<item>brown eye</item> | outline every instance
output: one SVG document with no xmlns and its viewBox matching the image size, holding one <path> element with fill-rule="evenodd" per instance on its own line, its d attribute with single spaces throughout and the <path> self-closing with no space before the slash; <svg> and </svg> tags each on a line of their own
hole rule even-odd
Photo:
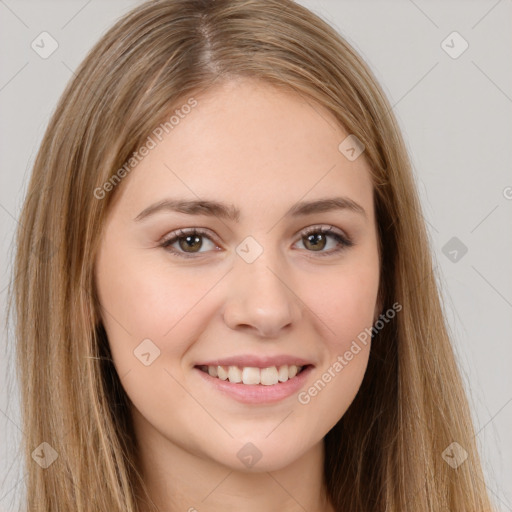
<svg viewBox="0 0 512 512">
<path fill-rule="evenodd" d="M 197 235 L 186 235 L 188 236 L 178 238 L 179 245 L 182 250 L 186 252 L 194 252 L 202 247 L 202 243 L 201 236 Z"/>
<path fill-rule="evenodd" d="M 189 230 L 179 230 L 170 234 L 167 238 L 160 243 L 160 246 L 164 248 L 173 254 L 184 257 L 192 257 L 199 256 L 208 251 L 206 246 L 206 250 L 200 251 L 203 249 L 205 240 L 210 244 L 215 251 L 216 245 L 211 239 L 207 232 L 199 229 L 191 229 Z"/>
<path fill-rule="evenodd" d="M 308 228 L 303 234 L 301 240 L 307 251 L 317 253 L 318 256 L 333 256 L 341 251 L 354 245 L 354 243 L 341 233 L 334 231 L 333 225 L 328 228 L 324 226 L 315 227 Z M 329 244 L 330 240 L 334 241 L 334 247 L 329 250 L 324 250 Z"/>
<path fill-rule="evenodd" d="M 319 251 L 324 249 L 326 245 L 326 237 L 325 233 L 318 233 L 314 234 L 311 234 L 303 237 L 302 239 L 306 248 L 310 249 L 314 251 Z"/>
</svg>

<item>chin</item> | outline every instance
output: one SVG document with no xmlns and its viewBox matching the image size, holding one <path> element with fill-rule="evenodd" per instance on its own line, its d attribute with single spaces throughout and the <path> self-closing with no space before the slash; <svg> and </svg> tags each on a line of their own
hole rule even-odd
<svg viewBox="0 0 512 512">
<path fill-rule="evenodd" d="M 297 436 L 290 436 L 286 439 L 276 436 L 274 440 L 266 439 L 263 435 L 261 439 L 252 436 L 252 438 L 238 439 L 231 445 L 235 447 L 233 455 L 228 461 L 225 457 L 226 449 L 221 449 L 224 455 L 223 460 L 218 461 L 238 472 L 251 473 L 272 472 L 281 470 L 294 463 L 313 447 L 300 442 Z"/>
</svg>

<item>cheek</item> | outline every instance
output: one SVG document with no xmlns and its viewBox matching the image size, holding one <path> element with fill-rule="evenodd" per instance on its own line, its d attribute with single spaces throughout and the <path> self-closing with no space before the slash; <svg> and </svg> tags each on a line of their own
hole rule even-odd
<svg viewBox="0 0 512 512">
<path fill-rule="evenodd" d="M 326 339 L 331 351 L 345 351 L 352 340 L 367 328 L 371 328 L 375 317 L 379 280 L 378 261 L 364 265 L 341 267 L 338 272 L 333 272 L 324 278 L 317 281 L 315 287 L 317 291 L 311 295 L 308 304 L 323 322 L 325 326 Z"/>
<path fill-rule="evenodd" d="M 337 293 L 333 293 L 327 297 L 328 305 L 328 309 L 325 314 L 326 322 L 332 331 L 329 337 L 329 344 L 338 351 L 345 351 L 348 344 L 367 328 L 371 328 L 374 317 L 377 288 L 356 279 L 352 278 L 343 281 L 342 286 Z"/>
<path fill-rule="evenodd" d="M 158 425 L 164 430 L 169 428 L 169 419 L 171 415 L 179 425 L 187 425 L 187 418 L 198 416 L 197 406 L 183 386 L 183 370 L 180 365 L 184 357 L 210 321 L 208 314 L 204 307 L 208 293 L 218 280 L 219 276 L 199 274 L 199 270 L 184 272 L 170 271 L 169 266 L 163 269 L 159 263 L 152 263 L 125 255 L 123 258 L 99 260 L 97 273 L 98 293 L 102 307 L 102 318 L 107 334 L 114 364 L 123 386 L 132 403 L 151 424 Z"/>
<path fill-rule="evenodd" d="M 97 286 L 102 320 L 108 335 L 113 357 L 120 373 L 128 371 L 136 360 L 134 352 L 144 340 L 147 345 L 156 354 L 170 356 L 169 362 L 182 356 L 194 339 L 194 335 L 204 329 L 208 319 L 200 317 L 201 301 L 214 285 L 219 276 L 201 275 L 199 270 L 189 269 L 185 272 L 171 272 L 168 265 L 163 269 L 160 262 L 153 262 L 137 257 L 104 253 L 98 260 L 97 271 Z"/>
<path fill-rule="evenodd" d="M 307 422 L 311 422 L 313 431 L 325 431 L 333 427 L 346 412 L 359 390 L 365 374 L 371 346 L 371 336 L 378 285 L 378 274 L 353 272 L 348 275 L 341 274 L 335 279 L 331 279 L 329 293 L 319 293 L 312 308 L 323 321 L 323 330 L 324 356 L 312 382 L 299 393 L 298 401 L 305 411 L 309 411 Z"/>
<path fill-rule="evenodd" d="M 323 411 L 318 421 L 320 429 L 320 423 L 334 425 L 349 407 L 361 385 L 366 369 L 370 352 L 371 330 L 374 321 L 379 281 L 378 257 L 372 257 L 365 260 L 361 259 L 357 265 L 348 265 L 329 275 L 325 282 L 321 279 L 317 281 L 317 292 L 309 295 L 308 305 L 321 320 L 325 353 L 315 381 L 299 395 L 299 402 L 309 410 Z"/>
</svg>

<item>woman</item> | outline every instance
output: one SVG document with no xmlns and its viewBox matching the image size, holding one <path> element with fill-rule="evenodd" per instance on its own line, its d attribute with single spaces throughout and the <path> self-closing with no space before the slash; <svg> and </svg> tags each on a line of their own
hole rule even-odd
<svg viewBox="0 0 512 512">
<path fill-rule="evenodd" d="M 336 32 L 308 10 L 288 0 L 240 1 L 165 0 L 141 4 L 117 23 L 87 56 L 61 98 L 38 153 L 20 223 L 15 286 L 27 464 L 27 509 L 95 511 L 198 510 L 451 511 L 490 510 L 467 404 L 443 318 L 424 224 L 407 154 L 389 104 L 365 63 Z"/>
</svg>

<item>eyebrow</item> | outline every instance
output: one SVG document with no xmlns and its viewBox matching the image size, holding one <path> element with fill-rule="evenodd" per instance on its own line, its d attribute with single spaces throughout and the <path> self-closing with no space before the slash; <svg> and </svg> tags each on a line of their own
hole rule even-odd
<svg viewBox="0 0 512 512">
<path fill-rule="evenodd" d="M 165 199 L 147 207 L 135 217 L 134 221 L 140 221 L 159 212 L 175 212 L 193 215 L 201 215 L 214 216 L 236 222 L 239 222 L 240 216 L 240 210 L 233 205 L 223 203 L 212 200 Z M 363 207 L 348 197 L 333 197 L 307 202 L 300 202 L 295 204 L 286 212 L 284 216 L 289 216 L 296 217 L 338 210 L 347 210 L 360 214 L 366 218 L 367 216 Z"/>
</svg>

